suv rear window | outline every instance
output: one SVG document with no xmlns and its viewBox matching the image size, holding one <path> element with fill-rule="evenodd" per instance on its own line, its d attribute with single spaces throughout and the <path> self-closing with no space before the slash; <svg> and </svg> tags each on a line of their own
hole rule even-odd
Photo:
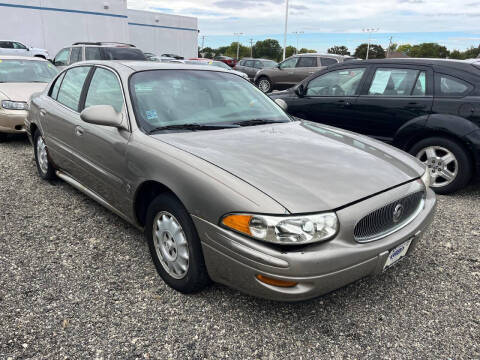
<svg viewBox="0 0 480 360">
<path fill-rule="evenodd" d="M 147 59 L 144 54 L 141 50 L 133 48 L 123 47 L 105 47 L 102 48 L 104 56 L 103 59 L 108 60 L 138 60 L 143 61 Z"/>
</svg>

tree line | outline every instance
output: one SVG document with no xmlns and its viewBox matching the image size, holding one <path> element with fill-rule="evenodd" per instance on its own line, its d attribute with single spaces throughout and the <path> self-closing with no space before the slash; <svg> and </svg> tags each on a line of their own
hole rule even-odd
<svg viewBox="0 0 480 360">
<path fill-rule="evenodd" d="M 404 44 L 400 45 L 393 43 L 386 50 L 380 44 L 370 44 L 369 55 L 369 59 L 382 58 L 394 52 L 403 54 L 409 57 L 432 58 L 441 58 L 464 59 L 475 58 L 480 55 L 480 45 L 476 47 L 472 47 L 464 51 L 454 50 L 450 51 L 444 46 L 434 43 L 423 43 L 414 45 L 408 44 Z M 208 47 L 199 50 L 199 57 L 210 58 L 220 55 L 228 56 L 233 58 L 237 58 L 237 45 L 240 59 L 245 57 L 264 58 L 280 62 L 283 57 L 283 49 L 277 40 L 271 39 L 267 39 L 262 41 L 258 41 L 251 47 L 245 46 L 237 42 L 233 42 L 227 46 L 222 46 L 215 49 Z M 328 53 L 343 55 L 351 55 L 357 58 L 365 59 L 367 51 L 367 44 L 363 43 L 358 46 L 352 54 L 346 46 L 334 46 L 328 49 Z M 293 46 L 286 46 L 286 58 L 298 53 L 314 53 L 318 51 L 305 48 L 297 49 Z"/>
</svg>

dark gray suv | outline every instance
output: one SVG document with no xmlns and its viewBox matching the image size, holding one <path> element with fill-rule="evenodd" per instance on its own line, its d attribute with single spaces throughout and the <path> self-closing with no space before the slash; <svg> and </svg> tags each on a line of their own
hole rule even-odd
<svg viewBox="0 0 480 360">
<path fill-rule="evenodd" d="M 312 74 L 328 66 L 346 61 L 355 59 L 354 57 L 331 54 L 325 54 L 327 55 L 312 53 L 295 55 L 286 59 L 275 67 L 258 71 L 254 77 L 254 82 L 264 93 L 268 93 L 274 90 L 281 90 L 292 87 Z"/>
</svg>

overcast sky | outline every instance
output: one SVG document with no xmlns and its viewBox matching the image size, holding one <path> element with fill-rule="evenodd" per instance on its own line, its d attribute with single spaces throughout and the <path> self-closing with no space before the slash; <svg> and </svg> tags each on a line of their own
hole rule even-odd
<svg viewBox="0 0 480 360">
<path fill-rule="evenodd" d="M 394 35 L 394 42 L 404 43 L 412 40 L 425 41 L 437 41 L 449 47 L 463 49 L 480 43 L 480 1 L 470 0 L 454 0 L 448 1 L 426 0 L 290 0 L 289 23 L 289 32 L 302 31 L 310 35 L 302 35 L 304 44 L 309 44 L 318 50 L 328 44 L 328 34 L 336 33 L 335 42 L 344 40 L 353 44 L 362 40 L 362 29 L 368 27 L 381 29 L 376 36 L 380 44 L 387 40 L 390 35 Z M 199 20 L 200 35 L 207 35 L 207 45 L 214 46 L 223 42 L 230 43 L 233 32 L 245 32 L 242 42 L 247 43 L 249 38 L 260 39 L 270 35 L 280 35 L 283 31 L 285 7 L 285 0 L 128 0 L 129 7 L 138 9 L 153 10 L 181 15 L 194 16 Z M 294 35 L 289 35 L 289 42 L 295 45 L 296 40 Z"/>
</svg>

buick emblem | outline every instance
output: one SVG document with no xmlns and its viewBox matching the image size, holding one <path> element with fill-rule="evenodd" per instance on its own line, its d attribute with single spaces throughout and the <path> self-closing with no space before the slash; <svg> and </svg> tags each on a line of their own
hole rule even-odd
<svg viewBox="0 0 480 360">
<path fill-rule="evenodd" d="M 394 209 L 392 218 L 394 223 L 397 223 L 400 219 L 403 213 L 403 205 L 399 203 L 399 204 L 396 205 Z"/>
</svg>

